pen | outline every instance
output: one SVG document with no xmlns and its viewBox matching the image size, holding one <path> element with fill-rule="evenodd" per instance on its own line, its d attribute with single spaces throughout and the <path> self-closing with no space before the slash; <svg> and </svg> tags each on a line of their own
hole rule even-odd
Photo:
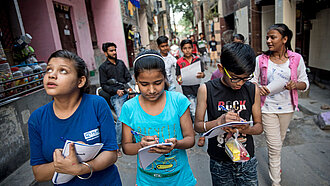
<svg viewBox="0 0 330 186">
<path fill-rule="evenodd" d="M 225 106 L 219 105 L 220 109 L 221 107 L 223 111 L 228 112 L 230 111 L 224 107 Z M 241 108 L 238 112 L 237 110 L 238 117 L 239 115 L 242 110 Z M 241 122 L 245 122 L 244 121 L 241 117 L 240 120 Z"/>
<path fill-rule="evenodd" d="M 228 108 L 227 110 L 224 106 L 220 105 L 219 106 L 223 111 L 228 112 Z"/>
<path fill-rule="evenodd" d="M 143 137 L 147 135 L 145 135 L 133 130 L 131 130 L 131 132 L 133 135 L 142 136 Z"/>
</svg>

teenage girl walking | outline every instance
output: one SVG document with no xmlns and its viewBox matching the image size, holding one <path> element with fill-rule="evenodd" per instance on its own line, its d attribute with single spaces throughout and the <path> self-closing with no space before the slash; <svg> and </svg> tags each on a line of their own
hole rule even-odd
<svg viewBox="0 0 330 186">
<path fill-rule="evenodd" d="M 280 185 L 281 177 L 281 170 L 280 166 L 281 160 L 281 151 L 283 142 L 285 138 L 287 129 L 292 118 L 294 111 L 298 109 L 298 95 L 297 90 L 307 90 L 309 86 L 305 65 L 301 55 L 292 51 L 291 47 L 292 31 L 284 24 L 273 24 L 268 30 L 266 41 L 268 46 L 269 50 L 256 58 L 256 66 L 254 79 L 251 81 L 258 83 L 260 88 L 262 118 L 263 128 L 266 136 L 266 140 L 268 148 L 269 168 L 269 175 L 272 181 L 272 185 Z M 279 87 L 274 85 L 274 83 L 278 85 L 281 81 L 284 84 Z"/>
<path fill-rule="evenodd" d="M 126 102 L 123 106 L 119 120 L 123 122 L 123 137 L 122 141 L 123 147 L 123 152 L 128 155 L 134 155 L 138 154 L 138 150 L 146 146 L 163 142 L 171 142 L 174 144 L 170 146 L 160 145 L 154 148 L 149 152 L 164 154 L 145 169 L 142 169 L 139 162 L 139 156 L 137 156 L 138 167 L 137 168 L 136 183 L 138 186 L 155 185 L 164 185 L 168 186 L 185 185 L 190 186 L 196 184 L 196 180 L 193 175 L 190 167 L 185 149 L 191 148 L 194 144 L 194 133 L 190 116 L 189 109 L 190 102 L 185 96 L 180 93 L 172 91 L 167 91 L 168 85 L 166 77 L 165 64 L 163 59 L 160 54 L 154 51 L 148 51 L 138 55 L 134 62 L 134 73 L 135 79 L 141 94 Z M 132 130 L 141 134 L 141 137 L 135 135 L 135 143 L 132 139 L 133 137 Z"/>
<path fill-rule="evenodd" d="M 36 181 L 47 181 L 51 180 L 55 172 L 67 174 L 76 175 L 72 180 L 62 185 L 121 185 L 120 177 L 116 166 L 117 156 L 116 150 L 118 149 L 116 138 L 115 127 L 109 106 L 105 100 L 99 96 L 86 94 L 88 91 L 88 78 L 89 72 L 85 63 L 80 57 L 75 54 L 65 50 L 60 50 L 53 53 L 49 58 L 45 76 L 43 81 L 45 90 L 47 94 L 53 97 L 53 101 L 39 108 L 31 114 L 28 122 L 30 146 L 30 162 Z M 88 144 L 103 143 L 104 145 L 99 153 L 93 160 L 82 163 L 78 161 L 73 143 L 70 143 L 69 156 L 64 157 L 61 152 L 66 140 L 79 141 Z"/>
</svg>

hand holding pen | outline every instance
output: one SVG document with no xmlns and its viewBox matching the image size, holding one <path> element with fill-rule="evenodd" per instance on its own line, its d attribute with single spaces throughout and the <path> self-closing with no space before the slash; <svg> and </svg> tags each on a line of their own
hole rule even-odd
<svg viewBox="0 0 330 186">
<path fill-rule="evenodd" d="M 159 139 L 157 135 L 151 136 L 147 136 L 138 132 L 132 130 L 131 132 L 134 136 L 138 136 L 142 137 L 140 143 L 142 147 L 143 147 L 159 143 Z"/>
<path fill-rule="evenodd" d="M 219 117 L 220 118 L 223 120 L 223 123 L 220 124 L 236 121 L 239 121 L 244 122 L 245 120 L 240 117 L 239 114 L 242 110 L 237 111 L 237 113 L 235 113 L 234 109 L 229 110 L 224 107 L 224 106 L 221 105 L 218 107 L 223 108 L 221 109 L 227 113 Z M 249 124 L 245 124 L 243 125 L 236 125 L 232 127 L 223 127 L 223 129 L 224 131 L 234 133 L 238 128 L 239 132 L 243 131 L 249 127 Z"/>
</svg>

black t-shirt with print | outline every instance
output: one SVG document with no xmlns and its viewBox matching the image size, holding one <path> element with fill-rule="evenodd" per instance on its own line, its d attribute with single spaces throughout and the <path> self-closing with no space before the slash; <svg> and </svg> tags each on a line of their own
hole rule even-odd
<svg viewBox="0 0 330 186">
<path fill-rule="evenodd" d="M 211 51 L 217 51 L 216 44 L 217 46 L 217 42 L 215 41 L 211 41 L 213 40 L 209 41 L 209 45 L 211 49 Z"/>
<path fill-rule="evenodd" d="M 211 121 L 216 119 L 226 112 L 219 107 L 220 104 L 229 110 L 233 108 L 237 111 L 242 109 L 239 116 L 249 122 L 252 114 L 252 105 L 254 104 L 255 92 L 255 85 L 247 81 L 239 90 L 233 90 L 232 88 L 228 87 L 221 82 L 221 79 L 215 79 L 205 83 L 207 90 L 207 108 L 208 120 Z M 225 151 L 225 142 L 229 139 L 226 139 L 228 132 L 223 134 L 209 139 L 208 147 L 208 151 L 207 151 L 211 158 L 217 161 L 231 161 L 231 160 Z M 250 155 L 251 158 L 254 157 L 254 147 L 253 136 L 244 134 L 239 134 L 238 138 L 243 144 Z"/>
</svg>

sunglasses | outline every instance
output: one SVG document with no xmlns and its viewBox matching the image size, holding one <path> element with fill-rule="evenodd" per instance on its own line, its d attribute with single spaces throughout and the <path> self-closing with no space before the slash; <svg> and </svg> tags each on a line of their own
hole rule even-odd
<svg viewBox="0 0 330 186">
<path fill-rule="evenodd" d="M 252 79 L 254 76 L 254 74 L 252 74 L 248 77 L 242 78 L 232 78 L 229 74 L 225 67 L 223 67 L 224 70 L 227 76 L 228 76 L 232 83 L 237 83 L 241 81 L 244 81 L 245 82 Z"/>
</svg>

